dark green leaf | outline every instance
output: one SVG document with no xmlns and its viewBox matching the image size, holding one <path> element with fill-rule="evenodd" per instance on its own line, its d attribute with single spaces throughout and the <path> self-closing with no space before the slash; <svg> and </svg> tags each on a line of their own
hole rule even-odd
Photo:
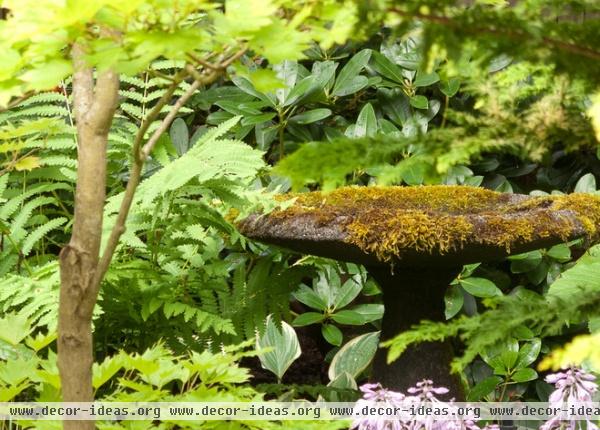
<svg viewBox="0 0 600 430">
<path fill-rule="evenodd" d="M 449 319 L 456 315 L 462 308 L 464 301 L 464 297 L 460 287 L 457 285 L 451 285 L 449 289 L 446 291 L 445 298 L 445 315 L 446 319 Z"/>
<path fill-rule="evenodd" d="M 320 313 L 312 312 L 309 312 L 298 315 L 291 324 L 297 327 L 309 325 L 322 322 L 324 319 L 324 315 Z"/>
<path fill-rule="evenodd" d="M 541 339 L 535 339 L 532 341 L 527 343 L 520 348 L 517 361 L 515 365 L 516 368 L 523 368 L 528 366 L 534 362 L 537 358 L 539 354 L 541 347 Z"/>
<path fill-rule="evenodd" d="M 308 124 L 316 122 L 325 118 L 329 117 L 332 113 L 330 109 L 322 108 L 318 108 L 320 109 L 315 109 L 303 112 L 303 113 L 294 116 L 289 119 L 290 121 L 295 122 L 301 124 Z"/>
<path fill-rule="evenodd" d="M 259 124 L 268 121 L 276 116 L 276 114 L 274 113 L 264 113 L 266 114 L 245 116 L 242 120 L 241 122 L 242 126 L 253 125 Z"/>
<path fill-rule="evenodd" d="M 361 314 L 355 311 L 347 310 L 344 310 L 337 312 L 330 317 L 335 321 L 340 324 L 353 325 L 361 325 L 365 323 L 364 319 Z"/>
<path fill-rule="evenodd" d="M 529 368 L 524 368 L 516 371 L 512 376 L 512 381 L 519 382 L 525 382 L 535 380 L 538 376 L 537 372 L 533 369 Z"/>
<path fill-rule="evenodd" d="M 327 309 L 327 303 L 311 288 L 305 285 L 300 285 L 299 289 L 293 293 L 293 297 L 297 300 L 306 305 L 314 309 L 323 310 L 323 311 Z"/>
<path fill-rule="evenodd" d="M 467 401 L 478 401 L 482 399 L 486 396 L 493 392 L 495 389 L 503 380 L 500 376 L 490 376 L 477 384 L 470 390 L 467 397 Z"/>
<path fill-rule="evenodd" d="M 365 76 L 360 75 L 355 77 L 350 80 L 346 81 L 344 85 L 339 87 L 332 95 L 339 96 L 344 96 L 348 95 L 353 94 L 368 86 L 369 82 Z"/>
<path fill-rule="evenodd" d="M 536 250 L 531 252 L 510 257 L 511 263 L 511 271 L 514 273 L 525 273 L 535 269 L 542 261 L 542 253 Z"/>
<path fill-rule="evenodd" d="M 361 77 L 365 79 L 357 80 L 356 78 L 368 62 L 371 55 L 371 50 L 365 49 L 354 55 L 342 69 L 338 75 L 333 89 L 332 94 L 336 96 L 341 96 L 351 94 L 365 87 L 359 87 L 363 82 L 365 86 L 369 83 L 366 77 Z"/>
<path fill-rule="evenodd" d="M 404 82 L 404 78 L 402 74 L 402 69 L 398 66 L 390 61 L 387 57 L 377 52 L 373 52 L 371 66 L 376 72 L 385 77 L 397 83 L 401 84 Z"/>
<path fill-rule="evenodd" d="M 378 127 L 377 120 L 374 109 L 370 103 L 367 103 L 363 108 L 359 114 L 354 130 L 353 136 L 355 137 L 374 136 L 377 132 Z"/>
<path fill-rule="evenodd" d="M 334 325 L 330 324 L 323 324 L 321 330 L 323 336 L 327 342 L 335 346 L 340 346 L 343 339 L 343 335 L 339 328 Z"/>
<path fill-rule="evenodd" d="M 471 278 L 461 279 L 460 282 L 461 286 L 470 294 L 476 297 L 481 297 L 483 298 L 488 297 L 501 296 L 502 293 L 496 286 L 493 282 L 489 280 L 484 278 L 470 277 Z"/>
<path fill-rule="evenodd" d="M 333 304 L 336 309 L 342 308 L 346 306 L 356 298 L 362 289 L 362 285 L 354 280 L 355 279 L 350 278 L 338 289 L 334 298 Z"/>
<path fill-rule="evenodd" d="M 301 80 L 290 92 L 283 105 L 288 106 L 292 105 L 309 96 L 311 92 L 309 91 L 316 81 L 312 75 Z"/>
</svg>

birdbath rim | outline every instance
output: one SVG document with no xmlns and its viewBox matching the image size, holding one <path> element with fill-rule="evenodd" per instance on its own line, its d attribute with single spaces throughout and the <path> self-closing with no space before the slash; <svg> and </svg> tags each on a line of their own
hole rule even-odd
<svg viewBox="0 0 600 430">
<path fill-rule="evenodd" d="M 600 222 L 600 197 L 589 194 L 581 194 L 532 196 L 497 192 L 478 187 L 449 185 L 432 186 L 345 187 L 329 192 L 314 192 L 281 195 L 279 199 L 294 201 L 288 207 L 276 210 L 266 215 L 255 213 L 238 222 L 238 228 L 247 237 L 302 253 L 309 254 L 372 266 L 406 266 L 415 267 L 432 265 L 453 266 L 501 259 L 509 255 L 551 246 L 583 237 L 590 241 L 597 241 Z"/>
</svg>

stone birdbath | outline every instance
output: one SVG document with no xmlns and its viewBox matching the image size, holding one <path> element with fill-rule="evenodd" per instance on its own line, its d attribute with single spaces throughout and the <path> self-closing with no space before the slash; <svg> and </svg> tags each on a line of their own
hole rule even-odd
<svg viewBox="0 0 600 430">
<path fill-rule="evenodd" d="M 243 234 L 258 241 L 283 247 L 296 252 L 362 264 L 382 288 L 385 308 L 380 340 L 387 340 L 423 320 L 444 321 L 444 297 L 449 284 L 459 275 L 464 264 L 500 260 L 511 254 L 516 254 L 551 246 L 581 237 L 594 241 L 600 234 L 600 198 L 586 194 L 533 197 L 516 194 L 499 193 L 481 188 L 462 186 L 420 186 L 416 187 L 345 187 L 329 193 L 315 192 L 285 195 L 285 199 L 295 199 L 291 206 L 266 215 L 252 214 L 237 225 Z M 461 382 L 450 371 L 450 363 L 453 356 L 451 345 L 446 342 L 430 342 L 411 346 L 394 362 L 387 364 L 384 350 L 378 350 L 373 363 L 373 380 L 387 388 L 402 391 L 423 379 L 432 379 L 436 385 L 449 387 L 451 396 L 459 400 L 463 398 Z"/>
</svg>

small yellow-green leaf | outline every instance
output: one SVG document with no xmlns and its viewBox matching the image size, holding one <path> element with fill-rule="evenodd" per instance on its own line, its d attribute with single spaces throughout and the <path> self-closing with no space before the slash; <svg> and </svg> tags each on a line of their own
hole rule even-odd
<svg viewBox="0 0 600 430">
<path fill-rule="evenodd" d="M 30 171 L 40 166 L 40 160 L 38 157 L 34 156 L 27 156 L 25 157 L 20 159 L 14 164 L 14 168 L 18 171 L 23 171 L 25 170 Z"/>
</svg>

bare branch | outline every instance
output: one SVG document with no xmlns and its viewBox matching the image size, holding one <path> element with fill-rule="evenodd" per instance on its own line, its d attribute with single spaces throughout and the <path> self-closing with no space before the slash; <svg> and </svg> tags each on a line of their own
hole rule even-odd
<svg viewBox="0 0 600 430">
<path fill-rule="evenodd" d="M 177 101 L 168 114 L 161 123 L 160 125 L 154 132 L 150 138 L 143 147 L 141 151 L 141 157 L 144 162 L 147 158 L 162 134 L 167 130 L 171 123 L 175 118 L 179 111 L 192 95 L 197 91 L 199 87 L 209 82 L 216 77 L 216 72 L 206 77 L 203 81 L 195 80 L 185 93 Z"/>
<path fill-rule="evenodd" d="M 185 93 L 178 99 L 160 125 L 142 148 L 141 143 L 146 132 L 151 123 L 158 117 L 163 106 L 167 104 L 177 87 L 174 83 L 154 107 L 142 125 L 136 136 L 133 149 L 134 153 L 134 158 L 129 180 L 124 193 L 114 226 L 112 230 L 94 276 L 93 287 L 99 290 L 100 284 L 109 266 L 121 235 L 124 233 L 126 220 L 132 204 L 135 192 L 140 181 L 144 163 L 163 132 L 167 130 L 179 111 L 200 86 L 213 82 L 218 76 L 217 71 L 209 75 L 203 76 L 201 80 L 195 80 Z M 176 81 L 180 83 L 185 75 L 178 74 Z"/>
<path fill-rule="evenodd" d="M 161 136 L 168 128 L 180 110 L 191 97 L 200 87 L 213 83 L 219 76 L 225 72 L 226 68 L 246 52 L 245 48 L 219 64 L 217 69 L 205 75 L 201 74 L 190 65 L 174 76 L 173 82 L 142 123 L 133 144 L 133 164 L 131 168 L 130 175 L 113 228 L 108 239 L 105 249 L 98 263 L 92 284 L 96 294 L 99 290 L 101 282 L 109 266 L 121 236 L 125 230 L 126 220 L 132 205 L 136 189 L 140 182 L 143 166 L 146 160 Z M 194 81 L 182 96 L 178 99 L 160 125 L 144 145 L 141 144 L 149 127 L 158 117 L 162 109 L 169 101 L 180 83 L 188 75 L 193 77 Z"/>
<path fill-rule="evenodd" d="M 194 62 L 199 65 L 211 70 L 219 70 L 219 66 L 209 62 L 206 60 L 202 58 L 198 57 L 191 53 L 187 53 L 188 57 Z"/>
<path fill-rule="evenodd" d="M 187 75 L 187 71 L 181 71 L 174 76 L 171 83 L 165 92 L 148 114 L 143 120 L 134 140 L 133 151 L 134 159 L 137 160 L 140 158 L 140 150 L 145 135 L 149 127 L 158 117 L 164 106 L 169 103 L 175 91 L 183 80 Z"/>
</svg>

